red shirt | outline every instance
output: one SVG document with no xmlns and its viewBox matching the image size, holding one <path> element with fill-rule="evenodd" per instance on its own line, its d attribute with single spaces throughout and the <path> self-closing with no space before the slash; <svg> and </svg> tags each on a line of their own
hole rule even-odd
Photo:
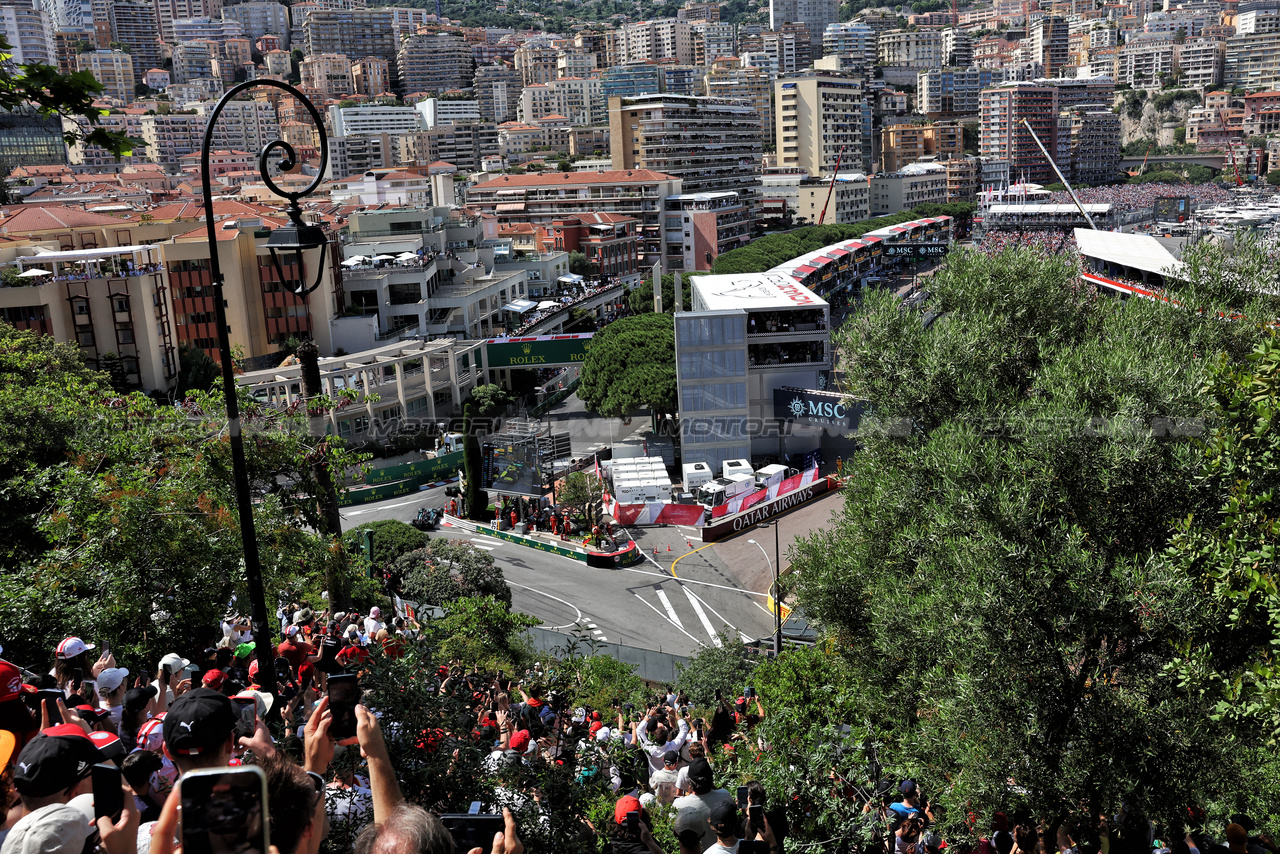
<svg viewBox="0 0 1280 854">
<path fill-rule="evenodd" d="M 297 672 L 309 656 L 314 653 L 314 648 L 311 644 L 301 641 L 295 643 L 287 639 L 277 646 L 277 656 L 287 659 Z"/>
<path fill-rule="evenodd" d="M 365 648 L 357 646 L 348 646 L 339 652 L 336 656 L 336 660 L 345 667 L 347 667 L 372 660 L 372 656 Z"/>
</svg>

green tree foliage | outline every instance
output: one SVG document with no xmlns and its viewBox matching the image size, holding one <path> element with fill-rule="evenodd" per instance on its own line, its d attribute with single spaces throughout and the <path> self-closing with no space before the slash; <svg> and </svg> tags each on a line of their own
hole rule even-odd
<svg viewBox="0 0 1280 854">
<path fill-rule="evenodd" d="M 221 373 L 217 362 L 202 349 L 191 347 L 187 345 L 180 345 L 178 353 L 179 373 L 175 397 L 183 400 L 192 391 L 208 392 L 221 380 Z"/>
<path fill-rule="evenodd" d="M 654 312 L 654 297 L 652 276 L 648 275 L 635 287 L 628 292 L 627 296 L 629 307 L 637 314 L 650 313 Z M 676 305 L 674 278 L 674 274 L 664 274 L 661 279 L 662 295 L 662 308 L 664 313 L 673 315 L 681 306 Z M 681 299 L 683 307 L 687 309 L 692 303 L 691 275 L 682 275 Z"/>
<path fill-rule="evenodd" d="M 1145 174 L 1130 177 L 1129 183 L 1138 184 L 1152 183 L 1175 184 L 1185 184 L 1189 183 L 1185 177 L 1179 173 L 1165 170 L 1160 170 L 1143 173 Z"/>
<path fill-rule="evenodd" d="M 344 546 L 347 552 L 353 554 L 358 553 L 364 542 L 363 531 L 371 531 L 373 551 L 371 558 L 372 565 L 379 573 L 390 568 L 398 558 L 415 550 L 422 549 L 429 538 L 424 532 L 418 530 L 411 525 L 397 520 L 386 519 L 362 524 L 348 530 L 343 535 Z"/>
<path fill-rule="evenodd" d="M 751 681 L 757 662 L 749 653 L 740 637 L 726 628 L 721 633 L 718 644 L 704 647 L 684 665 L 679 669 L 676 685 L 678 691 L 686 693 L 694 706 L 714 707 L 717 692 L 730 701 L 743 694 L 743 690 Z"/>
<path fill-rule="evenodd" d="M 587 471 L 571 472 L 564 478 L 556 496 L 558 503 L 570 509 L 571 517 L 585 523 L 589 516 L 589 508 L 601 499 L 603 487 L 599 478 Z"/>
<path fill-rule="evenodd" d="M 1168 545 L 1172 520 L 1196 505 L 1192 480 L 1201 456 L 1192 440 L 1213 407 L 1201 385 L 1220 357 L 1236 365 L 1253 349 L 1257 333 L 1249 323 L 1222 323 L 1217 312 L 1275 318 L 1280 301 L 1240 287 L 1240 282 L 1275 287 L 1263 254 L 1190 252 L 1178 298 L 1205 311 L 1187 311 L 1148 301 L 1103 300 L 1082 284 L 1072 260 L 1019 250 L 992 257 L 957 251 L 931 283 L 928 310 L 941 317 L 926 327 L 919 311 L 902 310 L 891 294 L 873 293 L 838 338 L 849 394 L 870 400 L 876 414 L 858 435 L 862 450 L 846 462 L 846 503 L 841 521 L 801 543 L 794 556 L 800 605 L 830 632 L 858 689 L 858 709 L 900 764 L 914 769 L 957 815 L 1021 801 L 1045 815 L 1068 803 L 1112 803 L 1124 794 L 1156 816 L 1171 816 L 1232 775 L 1233 748 L 1200 699 L 1165 676 L 1174 651 L 1170 635 L 1149 625 L 1143 563 Z"/>
<path fill-rule="evenodd" d="M 1266 183 L 1272 186 L 1276 186 L 1280 185 L 1280 169 L 1273 169 L 1268 172 L 1265 177 Z"/>
<path fill-rule="evenodd" d="M 88 70 L 62 74 L 57 67 L 39 63 L 28 63 L 16 66 L 7 65 L 0 77 L 0 110 L 13 111 L 33 109 L 43 116 L 58 116 L 68 120 L 71 126 L 62 133 L 68 146 L 79 142 L 100 146 L 118 158 L 132 154 L 133 149 L 144 145 L 142 140 L 128 137 L 124 132 L 107 130 L 99 125 L 101 111 L 92 104 L 104 88 Z M 0 35 L 0 53 L 11 54 L 12 46 Z"/>
<path fill-rule="evenodd" d="M 576 250 L 569 253 L 569 269 L 570 273 L 584 276 L 589 274 L 590 270 L 585 254 Z"/>
<path fill-rule="evenodd" d="M 515 397 L 503 386 L 493 383 L 474 386 L 471 390 L 464 401 L 464 405 L 468 404 L 472 405 L 475 417 L 489 419 L 503 414 L 510 405 L 515 402 Z"/>
<path fill-rule="evenodd" d="M 468 542 L 457 540 L 433 539 L 424 547 L 405 553 L 392 563 L 392 573 L 403 578 L 402 588 L 406 597 L 413 600 L 435 605 L 442 605 L 454 599 L 465 596 L 490 596 L 510 607 L 511 593 L 502 572 L 491 555 Z"/>
<path fill-rule="evenodd" d="M 446 601 L 443 605 L 445 616 L 440 622 L 441 654 L 445 659 L 457 659 L 496 669 L 512 670 L 511 664 L 530 660 L 532 649 L 524 633 L 526 629 L 541 624 L 537 619 L 510 609 L 510 605 L 492 596 L 473 597 L 467 596 Z"/>
<path fill-rule="evenodd" d="M 674 410 L 676 403 L 674 336 L 674 321 L 670 315 L 650 314 L 618 319 L 596 334 L 583 365 L 577 394 L 591 410 L 605 417 L 626 417 L 639 409 L 647 408 L 659 415 Z"/>
</svg>

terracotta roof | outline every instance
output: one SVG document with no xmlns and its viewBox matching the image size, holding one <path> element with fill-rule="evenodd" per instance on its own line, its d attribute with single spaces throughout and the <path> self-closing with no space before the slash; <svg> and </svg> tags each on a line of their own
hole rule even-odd
<svg viewBox="0 0 1280 854">
<path fill-rule="evenodd" d="M 231 216 L 263 216 L 279 213 L 274 207 L 233 200 L 215 200 L 213 204 L 215 218 Z M 204 215 L 203 203 L 197 201 L 190 202 L 178 202 L 153 208 L 149 213 L 155 221 L 170 221 L 180 218 L 196 219 Z"/>
<path fill-rule="evenodd" d="M 516 186 L 531 187 L 529 186 L 617 184 L 644 183 L 676 179 L 672 176 L 646 169 L 625 170 L 596 172 L 576 172 L 541 174 L 506 175 L 475 185 L 471 190 L 497 189 Z"/>
<path fill-rule="evenodd" d="M 559 121 L 562 120 L 566 121 L 569 119 L 567 117 L 559 114 L 549 114 L 542 117 L 539 121 L 555 120 Z"/>
<path fill-rule="evenodd" d="M 7 210 L 10 215 L 0 220 L 0 226 L 4 227 L 9 234 L 33 232 L 70 228 L 112 225 L 119 226 L 125 218 L 98 213 L 67 206 L 32 206 L 22 205 Z"/>
<path fill-rule="evenodd" d="M 607 212 L 585 212 L 572 215 L 584 224 L 598 223 L 596 224 L 631 222 L 638 222 L 637 218 L 622 214 Z"/>
<path fill-rule="evenodd" d="M 428 164 L 428 169 L 437 168 L 442 168 L 446 167 L 455 169 L 457 168 L 454 164 L 441 160 Z"/>
</svg>

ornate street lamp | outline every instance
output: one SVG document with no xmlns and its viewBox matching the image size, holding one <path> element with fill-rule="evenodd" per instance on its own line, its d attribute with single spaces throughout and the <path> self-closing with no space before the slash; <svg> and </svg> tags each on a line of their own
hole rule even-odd
<svg viewBox="0 0 1280 854">
<path fill-rule="evenodd" d="M 309 112 L 319 133 L 320 166 L 314 180 L 300 192 L 288 192 L 277 186 L 268 171 L 268 158 L 278 150 L 284 154 L 279 168 L 286 172 L 296 168 L 298 155 L 289 143 L 277 138 L 264 146 L 259 156 L 259 172 L 266 186 L 277 196 L 289 200 L 288 216 L 290 223 L 274 232 L 268 242 L 274 266 L 282 284 L 286 283 L 280 259 L 280 254 L 293 253 L 299 280 L 294 293 L 304 297 L 318 287 L 323 272 L 324 254 L 316 265 L 316 280 L 308 288 L 302 253 L 318 248 L 326 254 L 327 241 L 321 228 L 303 223 L 298 200 L 313 193 L 322 181 L 327 167 L 327 141 L 322 118 L 307 98 L 294 87 L 276 80 L 262 79 L 239 83 L 225 93 L 210 115 L 203 139 L 201 153 L 202 186 L 210 259 L 210 273 L 215 295 L 215 315 L 233 469 L 255 648 L 260 686 L 273 697 L 273 712 L 281 705 L 275 701 L 277 689 L 274 665 L 275 646 L 272 642 L 259 556 L 228 329 L 212 196 L 210 158 L 214 128 L 226 105 L 240 93 L 255 87 L 272 87 L 280 89 L 297 99 Z"/>
</svg>

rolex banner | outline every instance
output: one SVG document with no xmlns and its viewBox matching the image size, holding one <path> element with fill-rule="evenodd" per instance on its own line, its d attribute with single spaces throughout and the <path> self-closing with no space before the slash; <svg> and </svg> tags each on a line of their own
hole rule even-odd
<svg viewBox="0 0 1280 854">
<path fill-rule="evenodd" d="M 487 339 L 485 343 L 487 367 L 493 369 L 512 367 L 547 367 L 555 365 L 581 365 L 591 345 L 592 333 L 566 335 Z"/>
<path fill-rule="evenodd" d="M 774 390 L 774 419 L 831 427 L 843 430 L 856 430 L 865 402 L 848 398 L 836 392 L 789 387 L 780 387 Z"/>
</svg>

